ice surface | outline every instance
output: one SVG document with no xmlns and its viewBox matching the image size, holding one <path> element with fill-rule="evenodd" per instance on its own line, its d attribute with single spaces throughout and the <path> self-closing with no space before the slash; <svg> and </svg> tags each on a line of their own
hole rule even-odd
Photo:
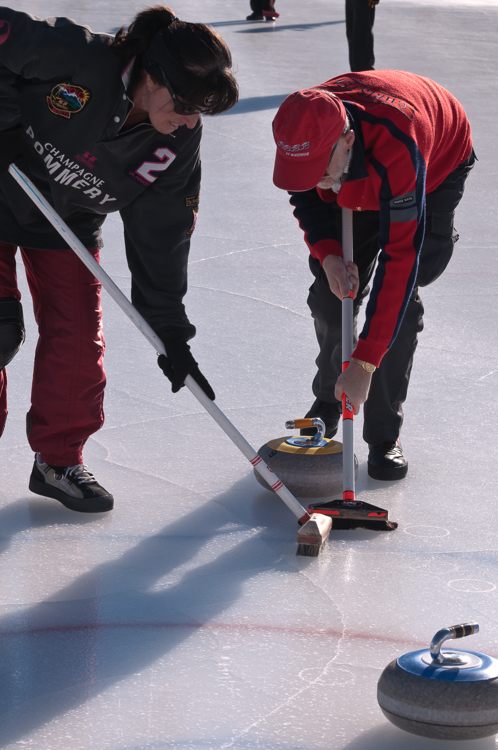
<svg viewBox="0 0 498 750">
<path fill-rule="evenodd" d="M 27 491 L 32 456 L 24 432 L 36 335 L 24 274 L 20 273 L 27 317 L 28 341 L 9 368 L 9 419 L 0 447 L 0 593 L 0 748 L 48 750 L 252 750 L 432 750 L 450 745 L 412 737 L 389 725 L 376 704 L 376 684 L 384 665 L 403 652 L 425 647 L 440 627 L 475 619 L 482 631 L 465 643 L 470 648 L 498 656 L 497 406 L 498 368 L 496 95 L 498 2 L 380 0 L 375 25 L 377 68 L 402 68 L 434 78 L 458 96 L 470 115 L 478 161 L 456 219 L 461 238 L 448 271 L 424 293 L 427 325 L 419 341 L 402 439 L 411 467 L 406 481 L 382 484 L 368 478 L 360 417 L 357 428 L 358 490 L 365 501 L 388 508 L 399 529 L 387 535 L 364 531 L 333 532 L 328 549 L 319 559 L 295 558 L 295 516 L 253 479 L 251 466 L 186 389 L 174 397 L 155 363 L 155 353 L 108 297 L 104 299 L 107 374 L 106 425 L 88 444 L 84 460 L 116 497 L 116 511 L 104 517 L 82 517 Z M 232 113 L 204 121 L 202 208 L 193 241 L 187 309 L 198 330 L 193 352 L 215 388 L 218 404 L 254 447 L 285 433 L 284 420 L 302 416 L 310 404 L 316 345 L 307 306 L 307 252 L 284 193 L 272 187 L 273 144 L 270 124 L 277 106 L 288 93 L 348 71 L 343 0 L 277 0 L 281 17 L 276 24 L 245 24 L 249 0 L 175 0 L 174 9 L 184 19 L 212 23 L 230 44 L 238 73 L 242 101 Z M 112 31 L 131 20 L 141 1 L 16 0 L 16 7 L 40 16 L 69 15 L 97 30 Z M 127 293 L 129 281 L 118 218 L 111 216 L 106 224 L 103 265 Z M 492 750 L 495 739 L 457 745 L 462 750 Z"/>
</svg>

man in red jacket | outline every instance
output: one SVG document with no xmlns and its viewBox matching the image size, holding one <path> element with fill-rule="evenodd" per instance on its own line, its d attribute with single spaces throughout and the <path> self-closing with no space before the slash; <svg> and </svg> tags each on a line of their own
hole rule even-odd
<svg viewBox="0 0 498 750">
<path fill-rule="evenodd" d="M 328 438 L 337 432 L 342 394 L 346 392 L 357 412 L 364 402 L 364 439 L 369 445 L 368 470 L 371 477 L 387 480 L 401 479 L 409 469 L 399 441 L 403 412 L 418 334 L 423 328 L 423 306 L 417 289 L 433 282 L 446 268 L 458 237 L 453 225 L 455 210 L 463 194 L 465 180 L 475 161 L 468 120 L 460 103 L 446 90 L 429 79 L 406 72 L 382 70 L 338 76 L 317 87 L 295 92 L 282 103 L 272 125 L 277 149 L 274 172 L 274 185 L 287 191 L 311 254 L 310 267 L 315 278 L 308 297 L 320 350 L 313 390 L 316 400 L 307 416 L 319 416 L 326 422 Z M 349 293 L 348 278 L 355 294 L 355 329 L 359 307 L 369 292 L 365 324 L 357 342 L 349 368 L 341 374 L 341 298 Z M 341 246 L 341 207 L 353 209 L 354 262 L 345 269 Z M 371 292 L 368 285 L 377 262 Z"/>
</svg>

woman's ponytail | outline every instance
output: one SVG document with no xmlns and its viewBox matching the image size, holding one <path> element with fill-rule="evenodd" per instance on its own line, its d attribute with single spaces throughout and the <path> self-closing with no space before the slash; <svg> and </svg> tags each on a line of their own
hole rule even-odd
<svg viewBox="0 0 498 750">
<path fill-rule="evenodd" d="M 142 12 L 138 13 L 131 25 L 127 28 L 123 26 L 118 31 L 115 36 L 112 46 L 118 56 L 124 60 L 128 60 L 143 53 L 159 30 L 168 27 L 177 20 L 173 11 L 168 7 L 157 5 L 148 8 Z"/>
</svg>

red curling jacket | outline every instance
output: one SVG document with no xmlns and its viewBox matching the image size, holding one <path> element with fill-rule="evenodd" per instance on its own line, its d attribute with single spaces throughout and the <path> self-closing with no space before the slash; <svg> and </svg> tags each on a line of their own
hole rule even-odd
<svg viewBox="0 0 498 750">
<path fill-rule="evenodd" d="M 425 195 L 435 190 L 452 171 L 469 157 L 472 149 L 470 126 L 462 106 L 448 91 L 428 78 L 402 71 L 378 70 L 338 76 L 319 86 L 332 92 L 342 100 L 350 116 L 356 136 L 348 175 L 338 194 L 330 190 L 313 189 L 305 192 L 291 194 L 290 202 L 295 208 L 294 213 L 305 233 L 305 239 L 312 255 L 321 261 L 328 255 L 342 255 L 340 236 L 328 203 L 337 201 L 338 205 L 358 211 L 374 210 L 380 213 L 379 260 L 366 311 L 366 322 L 353 355 L 377 366 L 396 338 L 416 277 L 425 228 Z"/>
</svg>

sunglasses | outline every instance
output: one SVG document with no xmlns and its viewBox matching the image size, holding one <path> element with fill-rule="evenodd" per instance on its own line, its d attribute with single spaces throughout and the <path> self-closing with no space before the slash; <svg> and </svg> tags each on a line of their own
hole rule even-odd
<svg viewBox="0 0 498 750">
<path fill-rule="evenodd" d="M 153 76 L 158 78 L 169 93 L 174 103 L 174 111 L 179 114 L 187 116 L 197 114 L 207 113 L 208 107 L 197 107 L 186 102 L 181 101 L 177 96 L 162 67 L 157 63 L 151 61 L 147 67 L 151 69 Z"/>
</svg>

